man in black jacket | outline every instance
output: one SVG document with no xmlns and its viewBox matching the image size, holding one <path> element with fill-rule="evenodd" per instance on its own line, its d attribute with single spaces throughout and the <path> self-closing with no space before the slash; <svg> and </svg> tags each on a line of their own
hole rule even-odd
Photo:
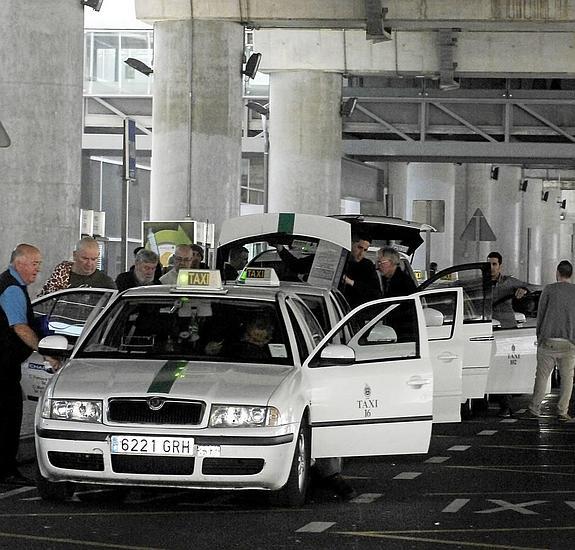
<svg viewBox="0 0 575 550">
<path fill-rule="evenodd" d="M 118 290 L 123 291 L 127 289 L 139 286 L 144 286 L 148 285 L 161 284 L 156 277 L 156 270 L 158 263 L 158 256 L 154 251 L 143 248 L 136 253 L 134 266 L 129 270 L 118 275 L 115 282 Z"/>
<path fill-rule="evenodd" d="M 364 257 L 371 243 L 371 238 L 365 235 L 355 235 L 352 240 L 352 244 L 351 255 L 346 266 L 343 278 L 344 287 L 343 292 L 352 309 L 366 302 L 381 298 L 381 292 L 375 267 L 372 261 Z"/>
<path fill-rule="evenodd" d="M 377 267 L 380 277 L 382 294 L 384 298 L 403 296 L 408 295 L 416 291 L 416 285 L 412 278 L 400 268 L 400 257 L 398 252 L 392 247 L 383 247 L 378 251 L 377 262 Z"/>
<path fill-rule="evenodd" d="M 23 410 L 21 383 L 21 364 L 33 351 L 38 349 L 39 338 L 34 328 L 34 314 L 26 286 L 35 281 L 40 270 L 42 259 L 40 252 L 36 247 L 26 244 L 19 244 L 12 253 L 9 268 L 0 275 L 0 385 L 2 389 L 2 399 L 0 399 L 0 484 L 21 485 L 34 485 L 18 471 L 16 458 L 18 449 Z M 55 371 L 59 368 L 59 361 L 46 357 Z"/>
</svg>

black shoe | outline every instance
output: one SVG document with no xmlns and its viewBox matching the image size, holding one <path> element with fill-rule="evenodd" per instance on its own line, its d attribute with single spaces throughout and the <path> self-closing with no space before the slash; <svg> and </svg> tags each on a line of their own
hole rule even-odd
<svg viewBox="0 0 575 550">
<path fill-rule="evenodd" d="M 0 484 L 8 485 L 21 486 L 34 486 L 36 485 L 34 481 L 24 476 L 17 470 L 9 474 L 0 477 Z"/>
<path fill-rule="evenodd" d="M 508 418 L 512 417 L 512 412 L 510 408 L 504 408 L 500 410 L 498 416 L 504 418 Z"/>
<path fill-rule="evenodd" d="M 326 486 L 330 488 L 340 499 L 345 500 L 350 500 L 354 498 L 357 494 L 354 488 L 339 474 L 335 474 L 324 480 L 326 485 Z"/>
</svg>

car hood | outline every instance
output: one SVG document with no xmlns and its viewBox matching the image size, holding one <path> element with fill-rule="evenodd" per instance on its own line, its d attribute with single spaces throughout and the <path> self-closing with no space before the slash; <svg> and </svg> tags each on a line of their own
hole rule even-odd
<svg viewBox="0 0 575 550">
<path fill-rule="evenodd" d="M 134 396 L 167 395 L 171 397 L 202 400 L 208 403 L 223 403 L 265 405 L 273 392 L 289 373 L 296 368 L 292 366 L 235 364 L 231 363 L 206 363 L 182 361 L 151 360 L 147 361 L 133 360 L 97 359 L 92 360 L 76 359 L 70 362 L 59 375 L 53 389 L 53 398 L 95 398 L 102 399 L 115 396 Z"/>
</svg>

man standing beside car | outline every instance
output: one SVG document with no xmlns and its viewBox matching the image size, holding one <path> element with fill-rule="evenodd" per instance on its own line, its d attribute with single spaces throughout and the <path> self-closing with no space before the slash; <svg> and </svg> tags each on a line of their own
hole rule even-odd
<svg viewBox="0 0 575 550">
<path fill-rule="evenodd" d="M 21 364 L 33 351 L 38 349 L 38 335 L 34 329 L 34 316 L 27 286 L 35 281 L 41 268 L 42 258 L 39 249 L 29 244 L 19 244 L 12 253 L 9 268 L 0 275 L 0 348 L 2 352 L 0 359 L 0 385 L 2 389 L 2 399 L 0 399 L 0 484 L 21 485 L 34 484 L 18 471 L 16 458 L 18 449 L 23 410 L 22 392 L 20 384 L 21 376 Z M 46 357 L 55 371 L 59 368 L 59 361 Z"/>
<path fill-rule="evenodd" d="M 127 289 L 139 286 L 144 286 L 148 285 L 161 284 L 159 280 L 155 278 L 156 274 L 156 270 L 158 263 L 158 256 L 154 251 L 143 248 L 136 254 L 134 266 L 129 270 L 118 275 L 115 282 L 118 290 L 121 292 Z"/>
<path fill-rule="evenodd" d="M 572 393 L 575 364 L 575 285 L 571 284 L 571 279 L 573 272 L 573 266 L 569 261 L 563 260 L 558 264 L 556 274 L 556 283 L 549 284 L 543 289 L 539 302 L 536 327 L 537 343 L 537 364 L 533 395 L 527 413 L 530 417 L 540 417 L 541 404 L 546 392 L 547 382 L 557 362 L 560 375 L 560 394 L 557 406 L 557 418 L 561 421 L 571 421 L 572 419 L 568 412 L 569 401 Z"/>
<path fill-rule="evenodd" d="M 399 253 L 393 247 L 383 247 L 378 251 L 377 260 L 377 269 L 380 275 L 382 294 L 384 298 L 404 296 L 408 295 L 416 291 L 416 285 L 413 279 L 401 269 Z"/>
<path fill-rule="evenodd" d="M 365 257 L 371 243 L 371 238 L 365 235 L 356 235 L 352 240 L 351 255 L 347 263 L 343 280 L 344 287 L 343 293 L 352 309 L 366 302 L 381 298 L 381 293 L 376 270 L 372 261 Z"/>
</svg>

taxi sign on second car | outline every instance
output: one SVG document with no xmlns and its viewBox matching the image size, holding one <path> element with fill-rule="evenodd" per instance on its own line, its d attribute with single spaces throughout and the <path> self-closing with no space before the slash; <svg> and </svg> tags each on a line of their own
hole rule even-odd
<svg viewBox="0 0 575 550">
<path fill-rule="evenodd" d="M 280 285 L 279 279 L 274 269 L 272 268 L 256 268 L 248 267 L 242 272 L 238 280 L 241 283 L 254 286 L 266 286 L 275 287 Z"/>
</svg>

